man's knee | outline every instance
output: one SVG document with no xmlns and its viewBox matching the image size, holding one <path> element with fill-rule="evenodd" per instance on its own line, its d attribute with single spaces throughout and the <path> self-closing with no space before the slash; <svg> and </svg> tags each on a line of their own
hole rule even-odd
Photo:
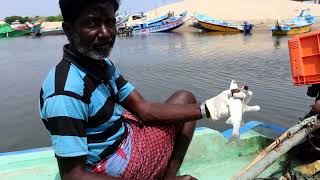
<svg viewBox="0 0 320 180">
<path fill-rule="evenodd" d="M 196 98 L 192 92 L 185 90 L 179 90 L 177 91 L 169 98 L 167 102 L 177 104 L 195 104 L 197 102 Z"/>
</svg>

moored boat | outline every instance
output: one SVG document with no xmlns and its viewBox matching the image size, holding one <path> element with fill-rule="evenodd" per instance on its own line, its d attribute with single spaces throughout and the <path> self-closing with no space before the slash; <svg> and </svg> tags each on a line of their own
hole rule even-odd
<svg viewBox="0 0 320 180">
<path fill-rule="evenodd" d="M 176 16 L 172 14 L 174 13 L 167 13 L 170 15 L 166 16 L 162 16 L 146 22 L 139 24 L 131 26 L 130 29 L 132 29 L 132 33 L 135 34 L 144 34 L 149 33 L 164 32 L 168 32 L 180 27 L 181 26 L 183 25 L 185 21 L 184 20 L 187 14 L 187 12 L 186 11 Z"/>
<path fill-rule="evenodd" d="M 230 32 L 243 32 L 243 26 L 230 23 L 231 22 L 227 22 L 215 19 L 209 16 L 201 14 L 199 14 L 194 16 L 197 21 L 202 28 L 213 31 Z"/>
<path fill-rule="evenodd" d="M 31 34 L 32 32 L 33 25 L 27 22 L 26 24 L 22 24 L 18 21 L 16 21 L 11 24 L 11 27 L 14 31 L 8 33 L 9 36 L 7 37 L 16 37 L 20 36 L 27 35 Z M 40 25 L 35 25 L 38 26 Z"/>
<path fill-rule="evenodd" d="M 38 29 L 40 28 L 40 24 L 37 23 L 33 24 L 29 23 L 23 24 L 18 23 L 20 22 L 15 22 L 11 25 L 8 24 L 4 22 L 1 22 L 0 25 L 0 38 L 15 37 L 26 35 L 28 35 L 32 33 L 34 29 Z"/>
<path fill-rule="evenodd" d="M 11 32 L 8 33 L 8 37 L 16 37 L 20 36 L 27 35 L 31 34 L 31 28 L 30 27 L 22 30 L 15 30 Z"/>
<path fill-rule="evenodd" d="M 302 10 L 299 16 L 293 18 L 284 24 L 282 25 L 279 24 L 277 20 L 276 25 L 271 28 L 273 36 L 274 35 L 294 35 L 303 33 L 311 31 L 311 25 L 315 23 L 316 19 L 313 15 L 312 16 L 309 9 L 305 9 L 307 10 Z"/>
<path fill-rule="evenodd" d="M 13 30 L 10 26 L 10 25 L 2 21 L 0 23 L 0 38 L 4 38 L 9 37 L 9 33 L 13 31 Z"/>
</svg>

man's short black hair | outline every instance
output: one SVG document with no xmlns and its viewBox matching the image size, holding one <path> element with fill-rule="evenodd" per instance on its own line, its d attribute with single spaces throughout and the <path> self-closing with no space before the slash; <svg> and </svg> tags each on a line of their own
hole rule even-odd
<svg viewBox="0 0 320 180">
<path fill-rule="evenodd" d="M 100 4 L 109 3 L 114 6 L 115 11 L 117 11 L 119 7 L 120 3 L 120 0 L 59 0 L 60 9 L 65 22 L 74 22 L 75 19 L 80 15 L 81 11 L 89 5 L 94 4 Z"/>
</svg>

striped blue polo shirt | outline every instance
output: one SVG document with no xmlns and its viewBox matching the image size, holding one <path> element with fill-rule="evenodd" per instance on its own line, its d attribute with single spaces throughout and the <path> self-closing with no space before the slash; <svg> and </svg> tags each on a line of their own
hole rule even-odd
<svg viewBox="0 0 320 180">
<path fill-rule="evenodd" d="M 109 59 L 102 61 L 93 60 L 74 53 L 68 49 L 68 45 L 65 44 L 63 58 L 48 74 L 41 87 L 39 107 L 40 109 L 40 116 L 51 137 L 52 144 L 56 156 L 63 157 L 73 157 L 87 155 L 87 164 L 91 165 L 99 161 L 114 152 L 125 137 L 127 130 L 122 118 L 122 109 L 119 104 L 127 98 L 134 89 L 132 85 L 123 78 L 119 71 Z"/>
</svg>

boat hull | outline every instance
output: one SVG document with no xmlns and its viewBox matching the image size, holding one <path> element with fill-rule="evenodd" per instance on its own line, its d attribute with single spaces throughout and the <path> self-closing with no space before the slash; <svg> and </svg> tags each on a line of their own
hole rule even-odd
<svg viewBox="0 0 320 180">
<path fill-rule="evenodd" d="M 272 34 L 275 35 L 293 35 L 300 34 L 308 32 L 312 31 L 311 30 L 311 25 L 307 25 L 309 26 L 299 27 L 295 27 L 289 30 L 272 30 Z"/>
<path fill-rule="evenodd" d="M 134 28 L 132 32 L 134 34 L 145 34 L 163 32 L 169 32 L 182 26 L 185 22 L 185 20 L 184 20 L 187 14 L 187 12 L 182 12 L 184 13 L 179 14 L 179 16 L 174 16 L 173 18 L 169 18 L 153 23 L 145 23 L 143 24 L 148 24 L 148 27 L 142 28 Z M 160 18 L 155 18 L 158 19 Z"/>
<path fill-rule="evenodd" d="M 178 20 L 170 23 L 157 26 L 155 26 L 143 29 L 135 30 L 132 32 L 135 34 L 146 34 L 151 33 L 164 32 L 168 32 L 178 28 L 184 24 L 184 19 L 182 18 Z"/>
<path fill-rule="evenodd" d="M 7 38 L 8 37 L 8 33 L 0 33 L 0 38 Z"/>
<path fill-rule="evenodd" d="M 228 139 L 232 133 L 232 129 L 226 131 L 221 133 L 212 129 L 203 127 L 201 128 L 197 128 L 182 165 L 179 171 L 180 174 L 190 174 L 200 179 L 213 179 L 221 180 L 230 179 L 255 158 L 256 152 L 258 152 L 264 147 L 271 143 L 273 138 L 271 132 L 274 132 L 276 137 L 285 130 L 278 127 L 274 128 L 269 125 L 267 127 L 264 123 L 256 121 L 250 121 L 241 128 L 241 146 L 237 146 L 235 143 L 227 144 Z M 4 153 L 0 153 L 0 174 L 1 180 L 7 180 L 18 179 L 29 180 L 40 179 L 45 180 L 60 179 L 58 167 L 52 148 L 42 148 L 40 149 L 36 149 L 14 152 Z M 279 161 L 271 167 L 267 169 L 267 173 L 259 177 L 266 177 L 278 170 Z M 254 129 L 260 129 L 264 132 L 268 132 L 268 136 L 259 133 Z M 267 131 L 267 128 L 271 129 L 271 131 Z M 220 173 L 224 171 L 229 173 Z"/>
<path fill-rule="evenodd" d="M 238 29 L 234 27 L 231 27 L 219 25 L 214 24 L 205 22 L 198 20 L 199 25 L 203 28 L 211 31 L 215 31 L 228 32 L 234 32 L 236 33 L 243 32 L 243 30 Z"/>
<path fill-rule="evenodd" d="M 8 33 L 8 37 L 16 37 L 20 36 L 27 35 L 31 34 L 31 28 L 27 28 L 29 29 L 21 30 L 16 30 Z"/>
</svg>

